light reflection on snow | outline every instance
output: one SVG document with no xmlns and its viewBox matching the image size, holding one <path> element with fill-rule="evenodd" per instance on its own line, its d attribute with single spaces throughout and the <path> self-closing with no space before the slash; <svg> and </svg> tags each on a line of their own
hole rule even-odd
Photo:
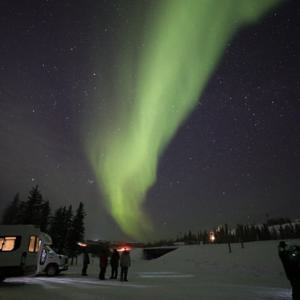
<svg viewBox="0 0 300 300">
<path fill-rule="evenodd" d="M 7 280 L 7 282 L 12 283 L 17 283 L 36 284 L 40 285 L 46 288 L 57 288 L 59 287 L 54 285 L 65 285 L 77 287 L 82 287 L 84 284 L 84 287 L 88 288 L 88 286 L 111 287 L 109 286 L 115 287 L 115 286 L 119 287 L 142 288 L 148 287 L 146 285 L 127 283 L 129 282 L 112 281 L 104 280 L 106 281 L 101 281 L 97 279 L 84 279 L 80 278 L 62 277 L 23 277 L 21 278 L 12 278 Z"/>
<path fill-rule="evenodd" d="M 152 274 L 150 275 L 155 274 L 159 275 L 161 274 L 165 275 L 178 274 L 177 272 L 161 271 L 159 272 L 140 272 L 137 274 L 143 275 L 145 275 Z"/>
<path fill-rule="evenodd" d="M 85 277 L 77 276 L 71 277 L 67 276 L 49 277 L 31 277 L 11 278 L 3 283 L 3 287 L 8 286 L 31 286 L 40 287 L 34 291 L 46 292 L 46 290 L 54 292 L 57 297 L 56 300 L 69 300 L 78 299 L 73 295 L 79 293 L 85 297 L 80 299 L 92 300 L 99 299 L 94 297 L 95 293 L 103 293 L 109 297 L 104 299 L 118 299 L 123 294 L 122 290 L 126 289 L 132 299 L 152 299 L 144 296 L 149 295 L 149 290 L 158 296 L 165 295 L 164 299 L 171 299 L 176 300 L 185 298 L 177 298 L 182 296 L 182 286 L 188 286 L 190 294 L 194 297 L 188 299 L 197 299 L 199 297 L 203 299 L 226 300 L 238 299 L 241 300 L 287 300 L 291 299 L 291 293 L 290 289 L 265 286 L 238 284 L 231 284 L 214 281 L 205 281 L 194 275 L 177 272 L 139 272 L 135 274 L 141 278 L 158 278 L 152 282 L 154 284 L 149 284 L 150 280 L 144 280 L 143 284 L 128 282 L 113 281 L 111 280 L 100 281 L 95 277 Z M 10 289 L 10 291 L 15 291 L 19 295 L 19 289 Z M 18 296 L 10 299 L 22 299 Z M 169 282 L 167 290 L 165 284 Z M 191 281 L 191 277 L 196 278 Z M 33 290 L 30 288 L 27 292 Z M 34 299 L 32 298 L 23 298 L 26 299 Z M 176 278 L 180 278 L 178 282 Z M 163 280 L 159 279 L 167 278 Z"/>
<path fill-rule="evenodd" d="M 142 272 L 138 273 L 139 277 L 144 278 L 190 278 L 195 277 L 195 275 L 189 274 L 183 274 L 175 272 Z"/>
<path fill-rule="evenodd" d="M 288 300 L 292 298 L 291 291 L 291 289 L 275 288 L 270 288 L 264 287 L 266 288 L 259 288 L 256 290 L 256 294 L 260 297 L 266 296 L 269 297 L 265 299 L 287 300 Z M 263 297 L 262 299 L 264 299 Z"/>
<path fill-rule="evenodd" d="M 194 275 L 190 274 L 181 274 L 165 275 L 153 275 L 155 274 L 151 275 L 150 274 L 148 275 L 140 275 L 141 278 L 190 278 L 195 277 Z"/>
</svg>

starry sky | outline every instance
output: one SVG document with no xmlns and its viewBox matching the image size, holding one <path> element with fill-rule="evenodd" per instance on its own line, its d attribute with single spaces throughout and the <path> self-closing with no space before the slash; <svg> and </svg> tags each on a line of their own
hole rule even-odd
<svg viewBox="0 0 300 300">
<path fill-rule="evenodd" d="M 295 1 L 283 1 L 256 24 L 240 29 L 228 44 L 218 66 L 209 81 L 195 110 L 181 126 L 160 159 L 156 182 L 147 195 L 144 208 L 153 224 L 157 237 L 171 237 L 189 229 L 196 230 L 213 227 L 225 223 L 231 224 L 263 222 L 268 217 L 285 216 L 295 218 L 300 216 L 300 193 L 297 185 L 300 177 L 300 40 L 300 5 Z M 44 196 L 54 207 L 84 202 L 88 215 L 86 222 L 87 237 L 112 239 L 123 238 L 124 234 L 106 210 L 104 204 L 103 194 L 99 188 L 84 147 L 86 136 L 93 136 L 93 127 L 89 126 L 89 120 L 109 105 L 104 97 L 99 101 L 95 101 L 104 84 L 114 85 L 113 71 L 119 68 L 119 62 L 115 58 L 122 49 L 119 36 L 125 26 L 139 26 L 146 12 L 151 12 L 153 1 L 14 1 L 2 0 L 0 6 L 0 213 L 18 191 L 24 200 L 30 188 L 38 183 Z M 127 41 L 126 48 L 131 39 L 123 37 L 122 42 Z"/>
</svg>

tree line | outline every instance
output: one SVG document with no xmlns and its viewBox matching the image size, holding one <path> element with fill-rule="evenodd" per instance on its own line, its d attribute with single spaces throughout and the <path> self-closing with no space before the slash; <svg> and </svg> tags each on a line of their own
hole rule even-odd
<svg viewBox="0 0 300 300">
<path fill-rule="evenodd" d="M 8 204 L 4 210 L 2 217 L 2 224 L 10 225 L 17 224 L 31 224 L 40 228 L 42 232 L 44 232 L 50 235 L 53 242 L 52 246 L 58 253 L 67 255 L 72 258 L 76 257 L 81 252 L 76 242 L 84 240 L 85 228 L 84 221 L 86 214 L 82 201 L 74 212 L 72 205 L 59 207 L 52 214 L 49 201 L 44 199 L 38 185 L 34 187 L 32 187 L 26 200 L 20 200 L 19 192 L 17 193 L 11 203 Z"/>
<path fill-rule="evenodd" d="M 178 235 L 176 239 L 168 239 L 156 241 L 146 244 L 150 246 L 173 245 L 177 243 L 192 244 L 226 243 L 240 243 L 256 241 L 260 241 L 284 239 L 295 239 L 300 238 L 300 223 L 293 223 L 287 218 L 268 219 L 265 223 L 258 225 L 251 225 L 237 224 L 235 228 L 231 228 L 226 224 L 217 227 L 217 228 L 210 230 L 201 230 L 195 233 L 190 230 L 182 234 Z"/>
<path fill-rule="evenodd" d="M 290 223 L 292 222 L 284 224 L 275 224 L 269 225 L 266 223 L 259 225 L 247 225 L 239 224 L 234 228 L 230 229 L 226 224 L 218 227 L 218 228 L 209 231 L 205 230 L 204 231 L 200 231 L 196 234 L 193 234 L 190 230 L 182 236 L 176 239 L 177 242 L 194 243 L 202 243 L 204 244 L 213 242 L 214 243 L 228 243 L 228 241 L 233 243 L 238 242 L 267 241 L 265 240 L 293 239 L 300 238 L 300 223 Z M 213 235 L 213 241 L 211 238 Z"/>
</svg>

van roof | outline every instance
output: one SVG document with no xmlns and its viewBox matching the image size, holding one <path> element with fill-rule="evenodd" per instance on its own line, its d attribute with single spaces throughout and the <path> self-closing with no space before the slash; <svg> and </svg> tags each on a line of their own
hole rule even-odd
<svg viewBox="0 0 300 300">
<path fill-rule="evenodd" d="M 35 234 L 39 235 L 41 232 L 39 228 L 33 225 L 24 225 L 20 224 L 22 225 L 0 225 L 0 236 L 5 235 L 14 235 L 31 234 Z"/>
</svg>

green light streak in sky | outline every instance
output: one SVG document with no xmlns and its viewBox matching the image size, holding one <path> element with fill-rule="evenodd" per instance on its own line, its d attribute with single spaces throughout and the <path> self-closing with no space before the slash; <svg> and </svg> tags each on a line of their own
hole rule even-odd
<svg viewBox="0 0 300 300">
<path fill-rule="evenodd" d="M 110 213 L 125 232 L 132 236 L 140 238 L 147 232 L 151 231 L 151 224 L 141 208 L 147 192 L 155 182 L 159 157 L 183 122 L 195 106 L 211 74 L 222 55 L 225 45 L 240 26 L 257 21 L 261 16 L 277 2 L 276 0 L 165 0 L 154 1 L 155 5 L 149 13 L 149 19 L 142 34 L 139 28 L 135 43 L 143 42 L 144 46 L 137 50 L 132 43 L 120 50 L 123 54 L 119 70 L 115 75 L 117 83 L 115 95 L 118 99 L 113 113 L 108 114 L 104 125 L 94 122 L 99 129 L 97 138 L 88 141 L 88 153 L 102 190 L 105 195 Z M 132 36 L 125 37 L 123 42 L 131 40 Z"/>
</svg>

